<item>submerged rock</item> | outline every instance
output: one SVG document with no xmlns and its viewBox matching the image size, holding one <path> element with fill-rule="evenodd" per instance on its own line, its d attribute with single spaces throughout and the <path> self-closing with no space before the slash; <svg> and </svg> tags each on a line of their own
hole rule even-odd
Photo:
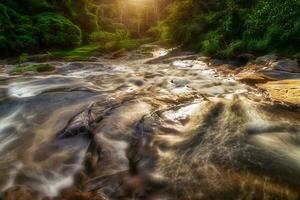
<svg viewBox="0 0 300 200">
<path fill-rule="evenodd" d="M 287 59 L 282 59 L 284 60 L 280 60 L 276 62 L 275 62 L 271 65 L 273 69 L 278 70 L 285 71 L 289 72 L 300 73 L 300 66 L 298 64 L 297 60 Z"/>
</svg>

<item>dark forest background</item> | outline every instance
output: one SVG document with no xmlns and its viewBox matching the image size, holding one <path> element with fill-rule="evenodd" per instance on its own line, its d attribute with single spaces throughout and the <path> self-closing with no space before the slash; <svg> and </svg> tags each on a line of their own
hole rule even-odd
<svg viewBox="0 0 300 200">
<path fill-rule="evenodd" d="M 250 52 L 258 54 L 269 53 L 276 53 L 288 55 L 297 54 L 300 50 L 300 0 L 294 0 L 159 0 L 36 0 L 0 0 L 0 49 L 1 55 L 17 55 L 23 53 L 36 53 L 41 51 L 70 49 L 85 45 L 98 44 L 113 50 L 123 48 L 128 49 L 136 47 L 143 38 L 150 38 L 165 45 L 181 45 L 182 47 L 222 57 L 231 57 L 243 52 Z"/>
</svg>

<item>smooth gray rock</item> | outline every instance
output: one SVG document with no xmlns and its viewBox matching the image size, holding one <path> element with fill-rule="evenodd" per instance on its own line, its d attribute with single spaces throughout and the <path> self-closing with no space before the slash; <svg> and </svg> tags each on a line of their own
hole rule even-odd
<svg viewBox="0 0 300 200">
<path fill-rule="evenodd" d="M 270 77 L 268 78 L 275 80 L 279 80 L 296 79 L 300 79 L 300 73 L 293 73 L 284 71 L 274 70 L 260 70 L 262 71 L 258 71 L 258 73 L 262 74 L 266 77 Z"/>
<path fill-rule="evenodd" d="M 269 65 L 276 61 L 278 58 L 279 57 L 274 54 L 269 54 L 271 55 L 267 55 L 260 57 L 257 58 L 254 63 L 256 64 L 263 65 Z"/>
<path fill-rule="evenodd" d="M 177 87 L 183 87 L 190 83 L 190 81 L 186 79 L 182 79 L 176 78 L 177 79 L 173 79 L 171 82 Z"/>
<path fill-rule="evenodd" d="M 298 63 L 297 60 L 288 59 L 284 59 L 273 63 L 271 66 L 274 70 L 286 71 L 287 72 L 300 73 L 300 68 Z"/>
</svg>

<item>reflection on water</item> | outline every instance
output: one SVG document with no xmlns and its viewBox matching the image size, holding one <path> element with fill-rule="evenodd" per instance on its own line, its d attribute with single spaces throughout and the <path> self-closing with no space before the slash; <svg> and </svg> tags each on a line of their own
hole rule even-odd
<svg viewBox="0 0 300 200">
<path fill-rule="evenodd" d="M 202 61 L 177 60 L 169 64 L 144 64 L 148 60 L 103 60 L 99 63 L 62 63 L 57 75 L 42 76 L 12 77 L 0 83 L 6 95 L 0 104 L 0 187 L 5 199 L 15 199 L 21 195 L 26 199 L 120 199 L 144 199 L 148 200 L 173 199 L 298 199 L 300 183 L 300 113 L 290 108 L 266 102 L 257 91 L 233 80 L 220 77 Z M 165 50 L 153 53 L 158 56 L 165 56 Z"/>
</svg>

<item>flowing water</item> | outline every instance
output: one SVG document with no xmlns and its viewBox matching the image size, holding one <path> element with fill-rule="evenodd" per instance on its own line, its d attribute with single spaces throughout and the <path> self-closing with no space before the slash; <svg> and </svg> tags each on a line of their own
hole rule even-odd
<svg viewBox="0 0 300 200">
<path fill-rule="evenodd" d="M 231 78 L 220 77 L 213 68 L 200 61 L 178 60 L 171 64 L 146 64 L 148 59 L 122 58 L 113 60 L 101 59 L 97 62 L 54 62 L 58 69 L 56 74 L 44 75 L 9 76 L 2 72 L 0 79 L 0 187 L 3 199 L 56 199 L 63 200 L 92 199 L 123 200 L 130 199 L 153 200 L 220 199 L 300 199 L 300 113 L 297 109 L 269 102 L 260 92 Z M 157 50 L 155 56 L 164 52 Z"/>
</svg>

